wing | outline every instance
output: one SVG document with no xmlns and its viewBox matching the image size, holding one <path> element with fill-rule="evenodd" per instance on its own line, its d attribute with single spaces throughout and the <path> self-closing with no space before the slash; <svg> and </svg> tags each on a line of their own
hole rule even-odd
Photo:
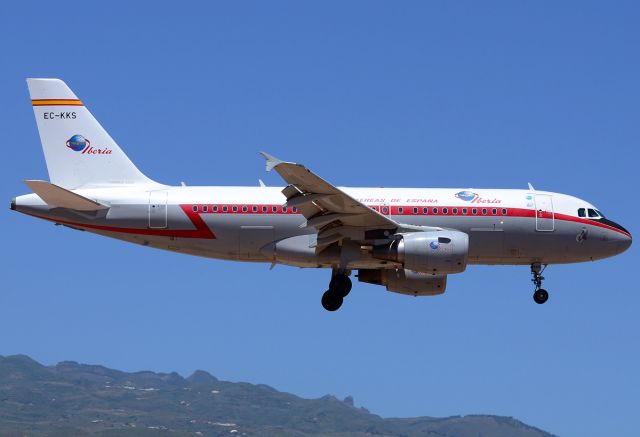
<svg viewBox="0 0 640 437">
<path fill-rule="evenodd" d="M 287 200 L 286 207 L 297 207 L 307 220 L 301 227 L 315 227 L 318 231 L 318 237 L 317 246 L 325 246 L 345 238 L 362 241 L 386 238 L 394 233 L 400 227 L 397 222 L 358 201 L 312 172 L 303 165 L 282 161 L 266 153 L 260 152 L 266 159 L 267 172 L 274 168 L 289 185 L 282 191 Z"/>
</svg>

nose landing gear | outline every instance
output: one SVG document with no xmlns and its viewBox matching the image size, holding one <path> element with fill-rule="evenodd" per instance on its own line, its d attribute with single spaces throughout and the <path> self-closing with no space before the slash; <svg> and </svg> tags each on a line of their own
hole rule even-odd
<svg viewBox="0 0 640 437">
<path fill-rule="evenodd" d="M 537 304 L 541 304 L 545 303 L 548 299 L 549 295 L 547 291 L 542 288 L 542 283 L 544 279 L 542 272 L 546 269 L 547 265 L 545 263 L 544 267 L 541 263 L 533 263 L 531 266 L 531 272 L 533 276 L 532 281 L 535 286 L 535 290 L 533 294 L 533 299 Z"/>
<path fill-rule="evenodd" d="M 334 274 L 330 282 L 328 290 L 322 295 L 321 303 L 325 310 L 330 311 L 336 311 L 341 307 L 343 300 L 349 293 L 352 287 L 352 283 L 348 275 L 342 271 Z"/>
</svg>

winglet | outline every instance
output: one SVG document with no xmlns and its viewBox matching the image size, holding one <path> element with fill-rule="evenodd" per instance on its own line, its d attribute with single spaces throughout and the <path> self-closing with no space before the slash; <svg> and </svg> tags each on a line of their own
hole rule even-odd
<svg viewBox="0 0 640 437">
<path fill-rule="evenodd" d="M 265 152 L 260 152 L 260 153 L 266 160 L 266 171 L 270 171 L 278 165 L 285 162 Z"/>
</svg>

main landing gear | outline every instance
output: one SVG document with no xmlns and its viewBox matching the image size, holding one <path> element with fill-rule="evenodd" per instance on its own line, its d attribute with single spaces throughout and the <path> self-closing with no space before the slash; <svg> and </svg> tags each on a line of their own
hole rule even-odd
<svg viewBox="0 0 640 437">
<path fill-rule="evenodd" d="M 330 311 L 336 311 L 341 307 L 343 300 L 349 293 L 352 287 L 352 283 L 348 275 L 343 272 L 336 272 L 333 276 L 330 282 L 328 290 L 322 295 L 321 303 L 325 310 Z"/>
<path fill-rule="evenodd" d="M 545 263 L 544 267 L 541 263 L 533 263 L 531 266 L 531 272 L 533 276 L 532 281 L 535 285 L 535 290 L 533 294 L 533 299 L 537 304 L 541 304 L 545 303 L 548 299 L 549 295 L 545 289 L 541 288 L 543 279 L 542 272 L 546 269 L 547 265 Z"/>
</svg>

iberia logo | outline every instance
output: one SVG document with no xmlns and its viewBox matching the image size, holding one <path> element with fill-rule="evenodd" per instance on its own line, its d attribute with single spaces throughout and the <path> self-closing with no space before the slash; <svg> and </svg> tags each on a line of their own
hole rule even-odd
<svg viewBox="0 0 640 437">
<path fill-rule="evenodd" d="M 91 155 L 98 154 L 111 154 L 112 150 L 107 147 L 101 148 L 96 148 L 91 145 L 90 141 L 83 136 L 79 134 L 74 134 L 70 139 L 66 141 L 66 147 L 72 150 L 77 152 L 81 152 L 81 154 L 87 154 Z"/>
<path fill-rule="evenodd" d="M 502 203 L 502 200 L 495 198 L 486 198 L 482 197 L 476 193 L 469 191 L 461 191 L 457 193 L 456 192 L 455 197 L 461 200 L 466 201 L 471 203 L 490 204 L 497 204 Z"/>
<path fill-rule="evenodd" d="M 455 197 L 460 199 L 464 201 L 473 201 L 479 195 L 475 193 L 470 191 L 461 191 L 457 193 L 456 192 Z"/>
<path fill-rule="evenodd" d="M 71 149 L 77 152 L 84 150 L 88 146 L 90 146 L 90 141 L 83 137 L 82 135 L 77 134 L 72 136 L 69 140 L 66 141 L 66 146 Z"/>
</svg>

